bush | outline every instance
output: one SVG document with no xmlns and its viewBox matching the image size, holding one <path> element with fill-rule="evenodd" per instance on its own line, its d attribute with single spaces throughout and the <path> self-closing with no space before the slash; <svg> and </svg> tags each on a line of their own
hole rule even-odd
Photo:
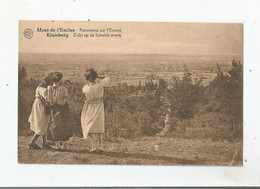
<svg viewBox="0 0 260 189">
<path fill-rule="evenodd" d="M 137 86 L 132 85 L 128 86 L 127 83 L 120 83 L 116 86 L 109 87 L 105 87 L 104 96 L 105 118 L 105 138 L 108 139 L 120 137 L 127 138 L 134 138 L 144 136 L 152 136 L 160 132 L 164 127 L 164 120 L 167 112 L 166 109 L 170 107 L 173 120 L 169 122 L 170 126 L 169 130 L 172 136 L 185 137 L 209 137 L 223 139 L 233 138 L 238 136 L 235 132 L 230 130 L 230 124 L 236 120 L 242 121 L 242 67 L 240 63 L 233 61 L 232 67 L 225 76 L 220 70 L 217 77 L 206 87 L 200 86 L 200 79 L 194 82 L 191 74 L 186 65 L 184 68 L 184 73 L 182 78 L 173 77 L 170 82 L 165 81 L 164 79 L 149 77 L 150 80 L 145 82 L 143 87 L 140 81 Z M 28 77 L 25 68 L 19 68 L 18 124 L 19 130 L 19 135 L 30 134 L 28 124 L 28 120 L 33 102 L 36 88 L 41 81 Z M 85 98 L 82 92 L 83 82 L 79 82 L 67 80 L 62 83 L 68 90 L 70 94 L 68 101 L 70 109 L 70 116 L 73 129 L 74 135 L 81 137 L 82 135 L 80 120 L 81 113 Z M 202 126 L 200 115 L 208 115 L 204 113 L 209 113 L 211 116 L 202 116 L 205 123 L 205 128 L 200 127 Z M 194 127 L 200 128 L 198 132 L 194 131 Z M 152 79 L 159 79 L 156 82 Z M 212 127 L 213 124 L 218 127 Z"/>
<path fill-rule="evenodd" d="M 214 132 L 211 133 L 211 138 L 214 140 L 222 140 L 220 141 L 226 140 L 232 142 L 235 137 L 234 132 L 232 132 L 232 130 L 226 126 L 224 125 L 220 125 L 214 128 Z"/>
</svg>

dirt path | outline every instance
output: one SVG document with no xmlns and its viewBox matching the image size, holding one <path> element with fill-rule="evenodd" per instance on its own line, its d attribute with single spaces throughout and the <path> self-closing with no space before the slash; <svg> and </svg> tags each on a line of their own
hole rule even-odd
<svg viewBox="0 0 260 189">
<path fill-rule="evenodd" d="M 228 166 L 232 160 L 235 151 L 239 151 L 239 157 L 235 159 L 234 165 L 242 165 L 242 146 L 240 143 L 220 142 L 214 142 L 210 140 L 196 140 L 154 137 L 145 137 L 134 141 L 126 140 L 121 140 L 117 142 L 105 142 L 105 146 L 106 152 L 102 153 L 91 153 L 87 151 L 90 149 L 90 144 L 88 140 L 87 141 L 77 138 L 71 138 L 68 144 L 68 150 L 64 151 L 48 150 L 36 150 L 28 149 L 27 145 L 30 140 L 30 137 L 19 137 L 18 154 L 19 163 L 46 164 L 99 164 L 122 165 L 199 165 L 207 165 Z"/>
</svg>

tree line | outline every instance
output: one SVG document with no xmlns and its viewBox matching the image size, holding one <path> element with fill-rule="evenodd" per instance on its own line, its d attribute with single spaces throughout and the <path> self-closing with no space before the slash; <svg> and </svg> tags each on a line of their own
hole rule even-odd
<svg viewBox="0 0 260 189">
<path fill-rule="evenodd" d="M 106 135 L 109 137 L 117 137 L 132 138 L 140 136 L 151 136 L 161 132 L 165 125 L 165 117 L 168 113 L 171 118 L 178 119 L 181 123 L 192 118 L 197 114 L 202 114 L 212 112 L 228 115 L 230 122 L 227 129 L 231 132 L 240 134 L 242 133 L 243 111 L 243 73 L 242 64 L 238 61 L 233 60 L 230 68 L 225 74 L 217 64 L 216 66 L 218 71 L 216 77 L 206 86 L 202 86 L 202 79 L 193 80 L 192 74 L 185 64 L 183 68 L 184 72 L 181 78 L 173 76 L 169 81 L 161 78 L 150 78 L 146 81 L 137 85 L 129 85 L 126 83 L 119 83 L 115 86 L 105 87 L 104 100 L 105 112 Z M 34 92 L 40 81 L 27 77 L 26 69 L 22 67 L 19 70 L 19 85 L 18 108 L 19 132 L 26 133 L 29 129 L 27 122 L 34 98 Z M 82 92 L 83 82 L 64 80 L 63 85 L 67 87 L 70 94 L 68 102 L 70 107 L 71 115 L 71 123 L 73 127 L 74 135 L 81 136 L 80 117 L 81 111 L 85 98 Z M 182 128 L 185 130 L 185 123 Z"/>
</svg>

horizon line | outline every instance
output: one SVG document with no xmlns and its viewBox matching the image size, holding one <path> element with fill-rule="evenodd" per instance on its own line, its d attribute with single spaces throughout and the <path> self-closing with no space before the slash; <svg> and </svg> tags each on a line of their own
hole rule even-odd
<svg viewBox="0 0 260 189">
<path fill-rule="evenodd" d="M 74 53 L 66 52 L 68 53 L 62 52 L 58 53 L 48 52 L 42 52 L 44 53 L 36 52 L 18 52 L 18 54 L 76 54 L 97 55 L 177 55 L 182 56 L 180 55 L 199 56 L 243 56 L 243 53 L 239 54 L 181 54 L 175 53 L 177 54 L 169 53 L 83 53 L 85 52 L 79 53 Z"/>
</svg>

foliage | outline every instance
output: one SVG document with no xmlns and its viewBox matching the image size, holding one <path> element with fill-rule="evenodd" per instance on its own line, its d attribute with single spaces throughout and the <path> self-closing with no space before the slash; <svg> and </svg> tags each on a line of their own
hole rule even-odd
<svg viewBox="0 0 260 189">
<path fill-rule="evenodd" d="M 241 131 L 243 108 L 243 71 L 241 63 L 234 60 L 233 59 L 231 68 L 225 75 L 221 70 L 219 66 L 217 65 L 218 70 L 218 74 L 216 78 L 210 83 L 206 94 L 209 99 L 209 103 L 213 107 L 212 111 L 221 112 L 230 116 L 232 120 L 232 126 L 235 131 Z"/>
<path fill-rule="evenodd" d="M 184 69 L 184 73 L 182 78 L 180 79 L 177 77 L 172 77 L 171 86 L 171 87 L 168 91 L 168 99 L 169 99 L 172 116 L 176 117 L 182 120 L 186 119 L 191 118 L 193 117 L 195 113 L 193 110 L 195 105 L 199 102 L 200 98 L 200 87 L 199 83 L 197 83 L 193 84 L 192 79 L 192 75 L 189 70 L 187 66 L 185 64 Z"/>
<path fill-rule="evenodd" d="M 223 73 L 217 64 L 218 76 L 207 86 L 201 86 L 201 79 L 193 80 L 192 74 L 185 64 L 182 78 L 174 77 L 169 81 L 150 75 L 143 86 L 140 80 L 139 85 L 129 85 L 126 83 L 119 83 L 115 86 L 105 87 L 104 96 L 105 118 L 105 136 L 107 140 L 118 137 L 129 138 L 134 138 L 144 136 L 152 136 L 161 132 L 165 126 L 164 120 L 169 108 L 171 109 L 171 116 L 173 119 L 169 122 L 170 126 L 170 136 L 209 137 L 216 139 L 237 137 L 229 126 L 236 121 L 242 122 L 242 66 L 240 62 L 233 61 L 231 69 L 227 73 Z M 19 79 L 18 114 L 19 134 L 24 134 L 28 133 L 29 129 L 27 120 L 30 114 L 31 108 L 34 100 L 35 90 L 40 81 L 29 77 L 25 68 L 19 68 Z M 63 84 L 68 90 L 70 94 L 68 101 L 71 114 L 70 114 L 74 135 L 78 136 L 82 136 L 80 121 L 81 112 L 85 99 L 82 92 L 83 82 L 64 80 Z M 207 120 L 207 116 L 203 118 L 203 122 L 196 123 L 200 115 L 211 113 L 213 121 Z M 195 132 L 194 127 L 197 127 L 201 133 Z M 191 133 L 182 133 L 186 130 Z"/>
<path fill-rule="evenodd" d="M 27 78 L 27 74 L 25 69 L 24 67 L 20 68 L 19 66 L 18 74 L 19 74 L 18 93 L 18 122 L 19 126 L 18 128 L 20 133 L 25 134 L 23 133 L 28 133 L 29 131 L 28 119 L 31 111 L 31 106 L 33 103 L 34 102 L 35 90 L 39 83 L 39 81 L 29 78 Z"/>
</svg>

